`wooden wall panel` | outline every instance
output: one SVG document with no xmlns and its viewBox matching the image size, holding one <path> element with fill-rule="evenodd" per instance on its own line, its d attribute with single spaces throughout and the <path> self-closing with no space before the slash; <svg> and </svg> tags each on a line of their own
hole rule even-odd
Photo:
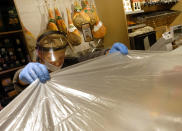
<svg viewBox="0 0 182 131">
<path fill-rule="evenodd" d="M 99 15 L 104 24 L 106 25 L 107 29 L 107 35 L 106 35 L 104 44 L 106 48 L 109 47 L 111 47 L 113 43 L 119 41 L 125 44 L 129 47 L 130 47 L 129 44 L 128 34 L 127 27 L 125 12 L 124 12 L 122 0 L 95 0 L 95 4 L 96 4 Z"/>
<path fill-rule="evenodd" d="M 181 24 L 182 26 L 182 13 L 180 13 L 180 15 L 172 22 L 171 26 L 177 25 Z M 182 1 L 180 0 L 177 4 L 172 7 L 172 10 L 176 10 L 182 12 Z"/>
</svg>

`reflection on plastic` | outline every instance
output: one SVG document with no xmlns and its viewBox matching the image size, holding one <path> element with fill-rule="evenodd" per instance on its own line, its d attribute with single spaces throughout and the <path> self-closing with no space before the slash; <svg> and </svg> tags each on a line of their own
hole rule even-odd
<svg viewBox="0 0 182 131">
<path fill-rule="evenodd" d="M 59 72 L 52 74 L 52 79 L 45 84 L 41 84 L 38 80 L 31 85 L 26 89 L 12 102 L 0 112 L 0 131 L 15 131 L 30 131 L 28 130 L 37 131 L 115 131 L 181 131 L 182 129 L 182 76 L 182 47 L 176 50 L 171 52 L 156 53 L 138 52 L 130 52 L 130 55 L 126 56 L 121 55 L 118 53 L 101 57 L 64 69 Z"/>
</svg>

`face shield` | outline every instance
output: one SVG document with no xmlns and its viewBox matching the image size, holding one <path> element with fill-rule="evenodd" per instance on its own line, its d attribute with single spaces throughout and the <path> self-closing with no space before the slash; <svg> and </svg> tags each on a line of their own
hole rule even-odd
<svg viewBox="0 0 182 131">
<path fill-rule="evenodd" d="M 68 44 L 68 42 L 66 38 L 63 34 L 58 31 L 50 31 L 43 34 L 38 38 L 37 43 L 37 61 L 47 66 L 48 70 L 53 71 L 55 71 L 61 68 L 64 62 L 65 53 L 66 49 L 66 47 Z"/>
</svg>

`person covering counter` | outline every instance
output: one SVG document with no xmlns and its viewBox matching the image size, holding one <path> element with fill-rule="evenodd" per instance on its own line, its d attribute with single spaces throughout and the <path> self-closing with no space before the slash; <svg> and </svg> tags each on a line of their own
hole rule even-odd
<svg viewBox="0 0 182 131">
<path fill-rule="evenodd" d="M 78 58 L 71 58 L 73 59 L 66 58 L 65 60 L 65 50 L 68 42 L 64 35 L 60 34 L 60 32 L 55 31 L 51 31 L 45 33 L 38 38 L 37 43 L 37 62 L 32 62 L 28 64 L 25 68 L 20 70 L 15 74 L 14 79 L 15 87 L 18 92 L 22 90 L 21 87 L 27 86 L 27 84 L 31 84 L 33 82 L 37 79 L 38 79 L 43 83 L 44 83 L 51 78 L 50 77 L 49 72 L 55 71 L 63 67 L 69 66 L 83 61 L 97 57 L 108 53 L 111 54 L 116 52 L 120 52 L 121 54 L 126 55 L 128 54 L 128 48 L 123 44 L 119 43 L 119 42 L 114 44 L 110 50 L 102 50 L 91 53 L 86 56 Z"/>
</svg>

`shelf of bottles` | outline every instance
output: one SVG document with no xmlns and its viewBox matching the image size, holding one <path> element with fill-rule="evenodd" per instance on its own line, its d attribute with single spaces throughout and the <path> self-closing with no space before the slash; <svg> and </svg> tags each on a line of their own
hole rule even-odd
<svg viewBox="0 0 182 131">
<path fill-rule="evenodd" d="M 24 42 L 23 33 L 18 16 L 14 3 L 10 0 L 1 0 L 0 3 L 0 75 L 13 71 L 15 71 L 27 63 L 27 55 L 25 46 Z"/>
<path fill-rule="evenodd" d="M 17 12 L 15 7 L 13 1 L 9 1 L 11 0 L 5 2 L 5 0 L 1 1 L 0 2 L 0 33 L 3 32 L 16 31 L 21 30 L 21 27 Z"/>
<path fill-rule="evenodd" d="M 20 67 L 26 64 L 28 60 L 27 58 L 28 58 L 26 51 L 26 48 L 24 46 L 23 41 L 21 37 L 17 32 L 16 34 L 6 35 L 0 36 L 0 75 L 1 73 L 1 72 L 6 70 L 15 69 L 18 67 Z"/>
</svg>

